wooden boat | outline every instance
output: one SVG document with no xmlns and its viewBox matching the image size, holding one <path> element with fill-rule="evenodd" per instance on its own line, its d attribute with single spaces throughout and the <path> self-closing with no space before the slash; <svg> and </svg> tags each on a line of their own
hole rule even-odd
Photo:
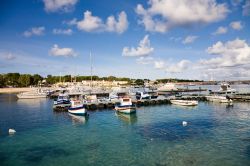
<svg viewBox="0 0 250 166">
<path fill-rule="evenodd" d="M 72 100 L 71 103 L 71 105 L 69 109 L 68 110 L 69 113 L 76 115 L 80 115 L 84 116 L 88 113 L 87 112 L 84 105 L 83 104 L 80 100 Z"/>
<path fill-rule="evenodd" d="M 171 103 L 176 105 L 189 106 L 194 106 L 198 105 L 198 101 L 194 100 L 170 100 Z"/>
<path fill-rule="evenodd" d="M 121 113 L 124 113 L 129 114 L 134 113 L 136 112 L 136 108 L 132 103 L 132 102 L 131 98 L 125 97 L 124 98 L 120 98 L 120 100 L 119 104 L 115 106 L 115 110 Z"/>
</svg>

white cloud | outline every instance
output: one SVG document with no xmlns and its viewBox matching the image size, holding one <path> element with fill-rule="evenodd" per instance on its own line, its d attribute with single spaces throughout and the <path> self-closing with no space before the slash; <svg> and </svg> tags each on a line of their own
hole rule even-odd
<svg viewBox="0 0 250 166">
<path fill-rule="evenodd" d="M 146 65 L 151 64 L 154 62 L 154 58 L 149 56 L 145 57 L 140 57 L 137 59 L 136 60 L 137 63 L 140 64 Z"/>
<path fill-rule="evenodd" d="M 77 55 L 73 49 L 71 48 L 59 48 L 59 47 L 56 43 L 50 50 L 50 55 L 55 56 L 59 56 L 70 57 L 77 56 Z"/>
<path fill-rule="evenodd" d="M 184 44 L 189 44 L 194 42 L 198 37 L 199 36 L 188 36 L 181 42 Z"/>
<path fill-rule="evenodd" d="M 166 65 L 164 61 L 160 60 L 156 60 L 155 62 L 154 60 L 154 67 L 157 69 L 163 69 L 165 66 Z"/>
<path fill-rule="evenodd" d="M 227 27 L 219 26 L 221 27 L 216 28 L 218 29 L 212 34 L 215 35 L 226 34 L 228 30 Z"/>
<path fill-rule="evenodd" d="M 12 53 L 8 52 L 0 52 L 0 57 L 4 59 L 5 60 L 11 61 L 15 59 L 16 59 L 16 55 L 15 57 Z"/>
<path fill-rule="evenodd" d="M 191 62 L 188 60 L 183 60 L 179 61 L 179 62 L 175 64 L 171 64 L 167 65 L 167 67 L 165 69 L 166 72 L 171 73 L 180 73 L 188 69 L 189 66 Z"/>
<path fill-rule="evenodd" d="M 41 26 L 42 27 L 34 27 L 24 32 L 23 34 L 25 37 L 38 36 L 44 35 L 45 27 Z"/>
<path fill-rule="evenodd" d="M 73 10 L 75 5 L 78 1 L 79 0 L 43 0 L 44 4 L 45 7 L 44 7 L 47 12 L 55 12 L 59 11 L 64 12 L 68 12 Z"/>
<path fill-rule="evenodd" d="M 236 40 L 225 42 L 227 43 L 218 42 L 212 46 L 210 47 L 208 47 L 207 52 L 210 54 L 218 55 L 218 57 L 213 58 L 206 60 L 201 60 L 201 64 L 206 65 L 207 65 L 210 67 L 234 67 L 238 66 L 247 65 L 250 63 L 250 45 L 247 44 L 245 40 L 235 39 Z"/>
<path fill-rule="evenodd" d="M 53 34 L 59 35 L 60 34 L 66 35 L 70 35 L 74 32 L 70 29 L 53 29 Z"/>
<path fill-rule="evenodd" d="M 140 4 L 137 5 L 136 12 L 141 18 L 140 23 L 144 25 L 146 31 L 165 32 L 174 27 L 186 27 L 195 26 L 201 24 L 207 24 L 219 21 L 224 19 L 229 11 L 225 3 L 219 4 L 214 0 L 198 0 L 194 1 L 186 0 L 148 0 L 149 8 L 144 10 L 144 7 Z"/>
<path fill-rule="evenodd" d="M 122 55 L 125 56 L 147 56 L 151 54 L 154 50 L 155 49 L 151 47 L 149 37 L 150 36 L 146 35 L 145 36 L 140 42 L 138 47 L 137 48 L 131 47 L 133 48 L 125 47 L 123 49 Z"/>
<path fill-rule="evenodd" d="M 250 14 L 250 1 L 248 0 L 246 0 L 245 5 L 243 5 L 242 9 L 243 7 L 243 11 L 242 14 L 245 16 L 249 16 Z"/>
<path fill-rule="evenodd" d="M 243 27 L 242 23 L 240 22 L 242 21 L 235 21 L 230 23 L 230 27 L 235 30 L 241 30 Z"/>
<path fill-rule="evenodd" d="M 127 17 L 126 13 L 123 11 L 118 15 L 118 19 L 116 20 L 114 16 L 112 15 L 107 18 L 106 23 L 104 23 L 102 19 L 96 16 L 93 16 L 91 12 L 90 11 L 86 11 L 85 13 L 84 11 L 84 16 L 82 20 L 78 21 L 73 19 L 70 23 L 71 25 L 76 24 L 77 28 L 80 30 L 88 32 L 105 31 L 111 32 L 122 33 L 128 28 L 128 24 Z"/>
</svg>

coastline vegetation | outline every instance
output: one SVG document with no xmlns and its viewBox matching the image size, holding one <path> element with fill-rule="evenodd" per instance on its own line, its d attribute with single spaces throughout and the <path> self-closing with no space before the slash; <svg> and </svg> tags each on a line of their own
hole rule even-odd
<svg viewBox="0 0 250 166">
<path fill-rule="evenodd" d="M 4 74 L 0 74 L 0 88 L 7 87 L 20 87 L 37 86 L 42 83 L 46 83 L 47 85 L 51 85 L 60 82 L 69 82 L 73 81 L 80 82 L 86 80 L 91 80 L 91 76 L 76 76 L 72 77 L 71 75 L 57 76 L 48 75 L 44 77 L 38 74 L 32 74 L 34 75 L 29 74 L 11 73 L 8 73 Z M 131 85 L 144 85 L 145 83 L 151 81 L 148 79 L 133 79 L 125 77 L 120 77 L 110 76 L 106 77 L 92 76 L 92 80 L 95 81 L 126 81 Z M 154 82 L 154 84 L 172 82 L 202 82 L 199 80 L 193 80 L 177 79 L 169 78 L 167 79 L 159 79 Z"/>
</svg>

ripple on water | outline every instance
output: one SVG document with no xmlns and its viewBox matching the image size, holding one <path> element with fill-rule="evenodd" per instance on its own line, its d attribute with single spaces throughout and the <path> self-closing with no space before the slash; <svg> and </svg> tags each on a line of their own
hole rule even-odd
<svg viewBox="0 0 250 166">
<path fill-rule="evenodd" d="M 48 157 L 53 158 L 62 157 L 70 155 L 67 151 L 61 148 L 54 146 L 37 146 L 39 147 L 35 147 L 29 148 L 19 154 L 19 155 L 24 161 L 29 162 L 40 162 L 44 159 L 42 158 Z"/>
<path fill-rule="evenodd" d="M 95 150 L 99 148 L 100 147 L 100 143 L 92 143 L 85 145 L 85 149 L 88 151 Z"/>
<path fill-rule="evenodd" d="M 138 128 L 138 132 L 140 135 L 149 139 L 156 139 L 170 141 L 180 140 L 185 139 L 189 139 L 207 134 L 211 131 L 210 129 L 218 125 L 219 124 L 215 121 L 207 119 L 201 119 L 197 120 L 189 120 L 187 126 L 182 126 L 182 122 L 181 121 L 163 122 L 151 124 L 146 126 L 142 126 Z"/>
</svg>

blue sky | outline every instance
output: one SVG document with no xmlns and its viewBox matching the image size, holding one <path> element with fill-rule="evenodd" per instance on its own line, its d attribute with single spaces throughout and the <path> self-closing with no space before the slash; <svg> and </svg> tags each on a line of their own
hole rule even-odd
<svg viewBox="0 0 250 166">
<path fill-rule="evenodd" d="M 130 0 L 123 1 L 111 0 L 63 0 L 28 0 L 24 1 L 14 0 L 2 0 L 0 6 L 0 73 L 15 72 L 46 75 L 50 74 L 57 75 L 61 74 L 84 75 L 90 75 L 90 64 L 89 53 L 92 52 L 94 75 L 105 76 L 113 75 L 118 77 L 147 78 L 151 79 L 166 78 L 201 79 L 208 80 L 212 79 L 227 80 L 250 79 L 250 44 L 249 22 L 250 16 L 250 0 L 231 0 L 225 1 L 217 0 L 149 0 L 145 1 L 141 0 L 136 1 Z"/>
</svg>

